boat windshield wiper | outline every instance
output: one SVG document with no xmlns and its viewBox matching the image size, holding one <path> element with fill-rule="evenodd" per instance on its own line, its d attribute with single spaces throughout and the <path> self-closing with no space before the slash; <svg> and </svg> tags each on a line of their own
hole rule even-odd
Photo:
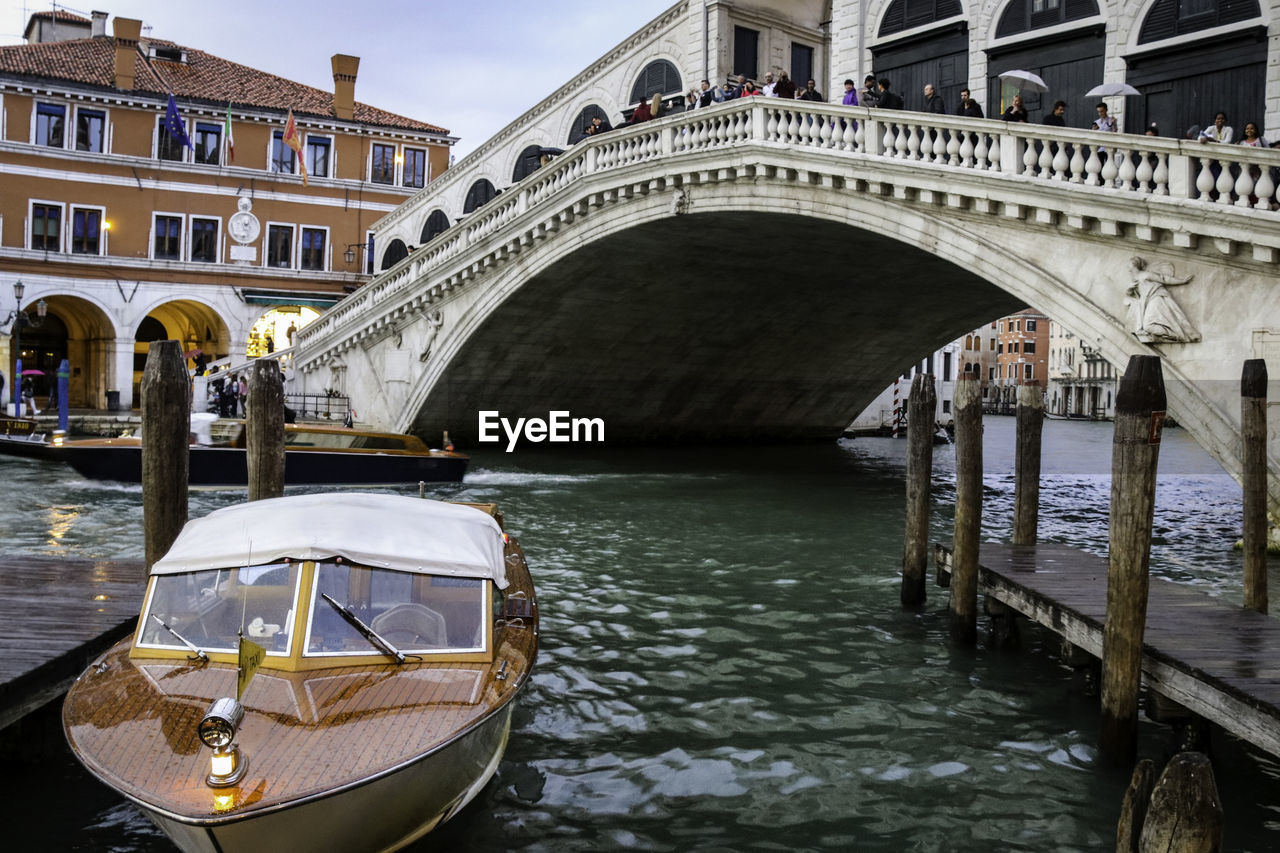
<svg viewBox="0 0 1280 853">
<path fill-rule="evenodd" d="M 152 616 L 165 630 L 176 638 L 182 643 L 201 661 L 207 663 L 209 659 L 208 655 L 202 650 L 184 637 L 177 631 L 167 624 L 157 615 L 153 613 Z"/>
<path fill-rule="evenodd" d="M 403 664 L 406 656 L 392 644 L 377 633 L 350 610 L 325 593 L 320 594 L 341 616 L 367 640 L 381 651 L 390 656 L 399 664 Z"/>
</svg>

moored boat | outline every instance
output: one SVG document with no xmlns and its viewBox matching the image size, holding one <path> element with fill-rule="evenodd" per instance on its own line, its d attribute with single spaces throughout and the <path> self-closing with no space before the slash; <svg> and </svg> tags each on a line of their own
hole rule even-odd
<svg viewBox="0 0 1280 853">
<path fill-rule="evenodd" d="M 448 449 L 431 449 L 415 435 L 369 431 L 321 424 L 285 424 L 285 485 L 378 485 L 462 481 L 469 457 Z M 138 436 L 69 440 L 47 457 L 65 462 L 84 477 L 136 483 L 142 482 L 141 440 Z M 243 425 L 239 424 L 230 441 L 216 444 L 191 444 L 189 458 L 189 484 L 202 487 L 243 486 L 247 484 L 247 463 Z"/>
<path fill-rule="evenodd" d="M 73 752 L 95 776 L 137 804 L 184 851 L 373 851 L 398 849 L 454 815 L 481 790 L 498 766 L 510 729 L 512 702 L 526 681 L 536 656 L 538 619 L 532 582 L 519 544 L 503 535 L 495 509 L 396 496 L 347 493 L 291 496 L 228 507 L 188 524 L 166 556 L 154 564 L 137 630 L 82 673 L 63 704 L 64 727 Z"/>
</svg>

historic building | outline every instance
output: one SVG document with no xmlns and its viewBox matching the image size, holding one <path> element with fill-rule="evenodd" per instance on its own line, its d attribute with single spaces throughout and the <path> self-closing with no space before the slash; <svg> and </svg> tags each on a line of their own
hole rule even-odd
<svg viewBox="0 0 1280 853">
<path fill-rule="evenodd" d="M 1028 308 L 997 321 L 996 363 L 988 367 L 989 392 L 986 397 L 987 410 L 1003 413 L 1012 413 L 1016 405 L 1017 386 L 1034 384 L 1046 389 L 1048 380 L 1049 318 L 1036 310 Z"/>
<path fill-rule="evenodd" d="M 59 12 L 32 15 L 27 43 L 0 48 L 0 319 L 15 308 L 26 312 L 0 342 L 0 364 L 12 379 L 14 332 L 20 335 L 22 367 L 44 372 L 34 378 L 41 395 L 62 359 L 69 360 L 71 406 L 103 407 L 109 398 L 133 407 L 148 342 L 177 338 L 191 356 L 236 360 L 289 346 L 294 331 L 396 256 L 376 257 L 369 227 L 447 168 L 453 139 L 445 129 L 355 101 L 358 57 L 332 56 L 333 92 L 308 87 L 183 45 L 144 36 L 141 21 L 117 17 L 108 35 L 106 13 L 94 13 L 92 20 Z M 13 284 L 22 281 L 22 304 L 14 304 Z"/>
<path fill-rule="evenodd" d="M 1048 413 L 1065 417 L 1099 419 L 1114 418 L 1118 371 L 1100 354 L 1098 346 L 1093 346 L 1058 323 L 1051 323 L 1048 368 L 1049 383 L 1046 393 L 1046 409 Z"/>
</svg>

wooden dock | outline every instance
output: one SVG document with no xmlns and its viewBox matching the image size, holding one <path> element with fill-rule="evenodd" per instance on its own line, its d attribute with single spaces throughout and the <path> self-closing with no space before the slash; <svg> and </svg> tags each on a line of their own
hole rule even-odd
<svg viewBox="0 0 1280 853">
<path fill-rule="evenodd" d="M 0 728 L 6 727 L 60 695 L 94 659 L 132 629 L 141 608 L 145 587 L 145 570 L 142 561 L 124 562 L 26 555 L 0 557 Z"/>
<path fill-rule="evenodd" d="M 1150 581 L 1142 666 L 1143 680 L 1152 689 L 1207 720 L 1276 756 L 1280 754 L 1280 620 L 1210 597 L 1193 588 L 1154 578 Z M 1107 559 L 1066 546 L 1049 544 L 1019 546 L 982 543 L 979 550 L 979 590 L 1050 629 L 1079 648 L 1101 659 L 1107 590 Z M 934 543 L 934 556 L 940 570 L 951 571 L 951 545 Z"/>
</svg>

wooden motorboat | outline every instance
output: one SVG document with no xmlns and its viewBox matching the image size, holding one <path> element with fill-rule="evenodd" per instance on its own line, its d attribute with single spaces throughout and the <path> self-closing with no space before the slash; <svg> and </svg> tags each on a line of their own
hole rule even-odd
<svg viewBox="0 0 1280 853">
<path fill-rule="evenodd" d="M 528 678 L 537 652 L 538 616 L 532 583 L 520 546 L 501 531 L 497 509 L 389 495 L 349 493 L 289 496 L 228 507 L 187 524 L 169 552 L 153 566 L 137 630 L 90 666 L 74 683 L 63 706 L 64 729 L 74 754 L 94 775 L 135 803 L 184 851 L 340 851 L 350 853 L 399 849 L 455 814 L 480 791 L 495 771 L 508 739 L 513 701 Z"/>
<path fill-rule="evenodd" d="M 306 424 L 285 424 L 285 481 L 287 485 L 374 485 L 462 481 L 468 461 L 467 455 L 448 450 L 430 449 L 419 437 L 407 434 L 366 431 L 334 425 Z M 87 478 L 141 483 L 141 438 L 133 436 L 65 441 L 56 457 Z M 193 487 L 246 486 L 247 464 L 243 424 L 237 424 L 238 429 L 229 442 L 190 445 L 189 482 Z"/>
<path fill-rule="evenodd" d="M 54 445 L 49 441 L 44 433 L 37 432 L 38 422 L 30 418 L 10 416 L 0 416 L 0 454 L 45 459 L 54 458 L 51 449 Z"/>
</svg>

